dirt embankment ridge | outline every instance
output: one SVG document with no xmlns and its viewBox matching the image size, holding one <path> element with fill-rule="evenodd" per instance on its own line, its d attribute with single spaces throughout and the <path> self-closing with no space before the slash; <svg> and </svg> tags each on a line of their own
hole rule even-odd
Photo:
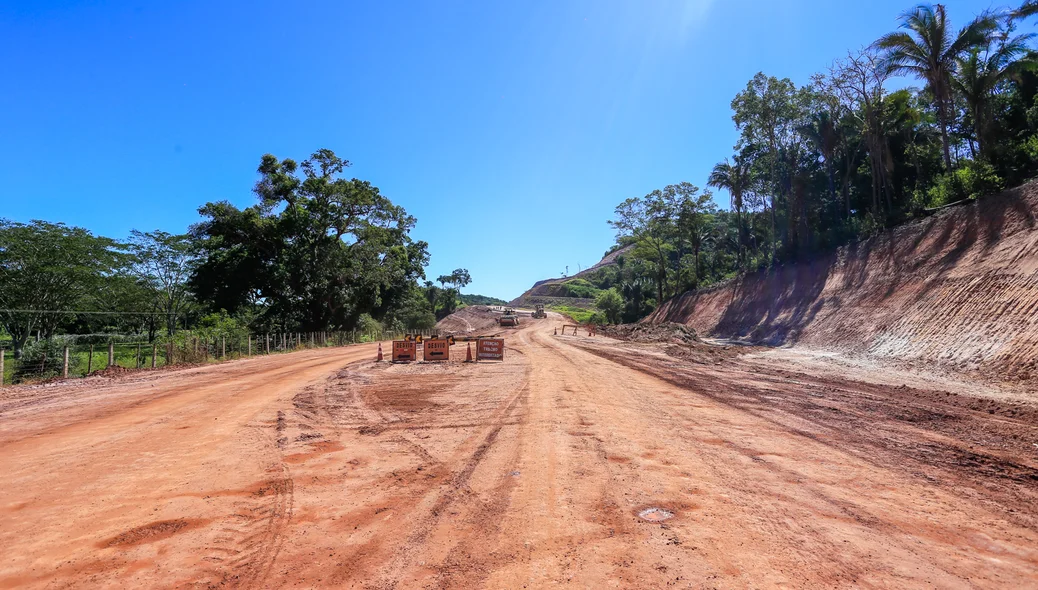
<svg viewBox="0 0 1038 590">
<path fill-rule="evenodd" d="M 999 380 L 1038 380 L 1038 181 L 966 206 L 946 210 L 930 218 L 893 229 L 814 260 L 748 275 L 709 290 L 690 292 L 666 302 L 646 322 L 683 322 L 705 335 L 744 339 L 765 344 L 790 344 L 964 372 L 978 372 Z"/>
<path fill-rule="evenodd" d="M 561 296 L 559 287 L 563 286 L 566 282 L 586 277 L 605 267 L 615 265 L 617 258 L 630 252 L 632 246 L 626 246 L 607 253 L 597 264 L 571 276 L 547 279 L 536 282 L 529 290 L 510 302 L 514 306 L 532 306 L 536 304 L 555 305 L 568 305 L 576 307 L 591 307 L 594 303 L 594 299 Z"/>
</svg>

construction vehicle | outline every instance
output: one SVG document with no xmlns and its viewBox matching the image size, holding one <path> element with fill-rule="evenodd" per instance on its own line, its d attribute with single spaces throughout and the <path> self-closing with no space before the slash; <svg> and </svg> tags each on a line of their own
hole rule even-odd
<svg viewBox="0 0 1038 590">
<path fill-rule="evenodd" d="M 533 318 L 538 319 L 542 319 L 547 317 L 543 304 L 536 304 L 534 313 L 532 315 Z"/>
<path fill-rule="evenodd" d="M 519 318 L 514 309 L 510 308 L 506 308 L 504 311 L 504 315 L 499 319 L 499 325 L 503 327 L 513 327 L 519 325 Z"/>
</svg>

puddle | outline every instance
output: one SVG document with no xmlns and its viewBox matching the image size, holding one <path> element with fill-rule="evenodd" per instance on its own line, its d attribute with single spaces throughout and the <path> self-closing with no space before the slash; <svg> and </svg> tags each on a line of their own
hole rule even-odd
<svg viewBox="0 0 1038 590">
<path fill-rule="evenodd" d="M 656 507 L 650 507 L 639 512 L 638 516 L 644 520 L 651 522 L 661 522 L 673 517 L 674 513 L 664 509 Z"/>
</svg>

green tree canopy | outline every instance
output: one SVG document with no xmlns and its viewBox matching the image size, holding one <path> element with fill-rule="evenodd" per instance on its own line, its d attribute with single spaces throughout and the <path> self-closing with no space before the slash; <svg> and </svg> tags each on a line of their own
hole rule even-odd
<svg viewBox="0 0 1038 590">
<path fill-rule="evenodd" d="M 228 202 L 210 203 L 199 209 L 205 220 L 190 229 L 200 260 L 190 282 L 197 296 L 212 306 L 232 313 L 250 303 L 263 306 L 268 324 L 307 330 L 352 327 L 363 312 L 380 317 L 393 305 L 407 297 L 411 284 L 423 277 L 428 258 L 427 243 L 409 238 L 415 221 L 403 208 L 395 205 L 368 182 L 339 176 L 350 164 L 324 148 L 300 164 L 290 159 L 281 160 L 270 154 L 263 156 L 258 171 L 261 177 L 254 187 L 259 203 L 242 211 Z"/>
</svg>

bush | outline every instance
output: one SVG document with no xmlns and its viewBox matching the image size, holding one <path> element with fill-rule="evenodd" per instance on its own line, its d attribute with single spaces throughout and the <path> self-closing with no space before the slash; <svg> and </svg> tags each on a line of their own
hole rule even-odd
<svg viewBox="0 0 1038 590">
<path fill-rule="evenodd" d="M 356 330 L 361 336 L 361 341 L 370 341 L 374 338 L 376 340 L 383 330 L 382 324 L 367 313 L 363 313 L 358 319 Z"/>
<path fill-rule="evenodd" d="M 66 338 L 52 338 L 34 342 L 26 342 L 14 379 L 19 382 L 29 378 L 39 379 L 58 376 L 61 374 L 64 361 L 64 347 L 70 344 Z M 78 369 L 81 360 L 79 355 L 70 354 L 69 361 L 70 374 Z"/>
<path fill-rule="evenodd" d="M 930 207 L 937 207 L 968 199 L 976 199 L 1000 192 L 1004 187 L 1004 180 L 998 176 L 993 167 L 985 162 L 969 161 L 963 166 L 951 173 L 938 176 L 935 185 L 928 190 L 927 200 Z"/>
<path fill-rule="evenodd" d="M 624 304 L 622 296 L 613 288 L 600 292 L 594 304 L 602 313 L 604 321 L 599 323 L 610 323 L 614 324 L 619 323 Z"/>
</svg>

